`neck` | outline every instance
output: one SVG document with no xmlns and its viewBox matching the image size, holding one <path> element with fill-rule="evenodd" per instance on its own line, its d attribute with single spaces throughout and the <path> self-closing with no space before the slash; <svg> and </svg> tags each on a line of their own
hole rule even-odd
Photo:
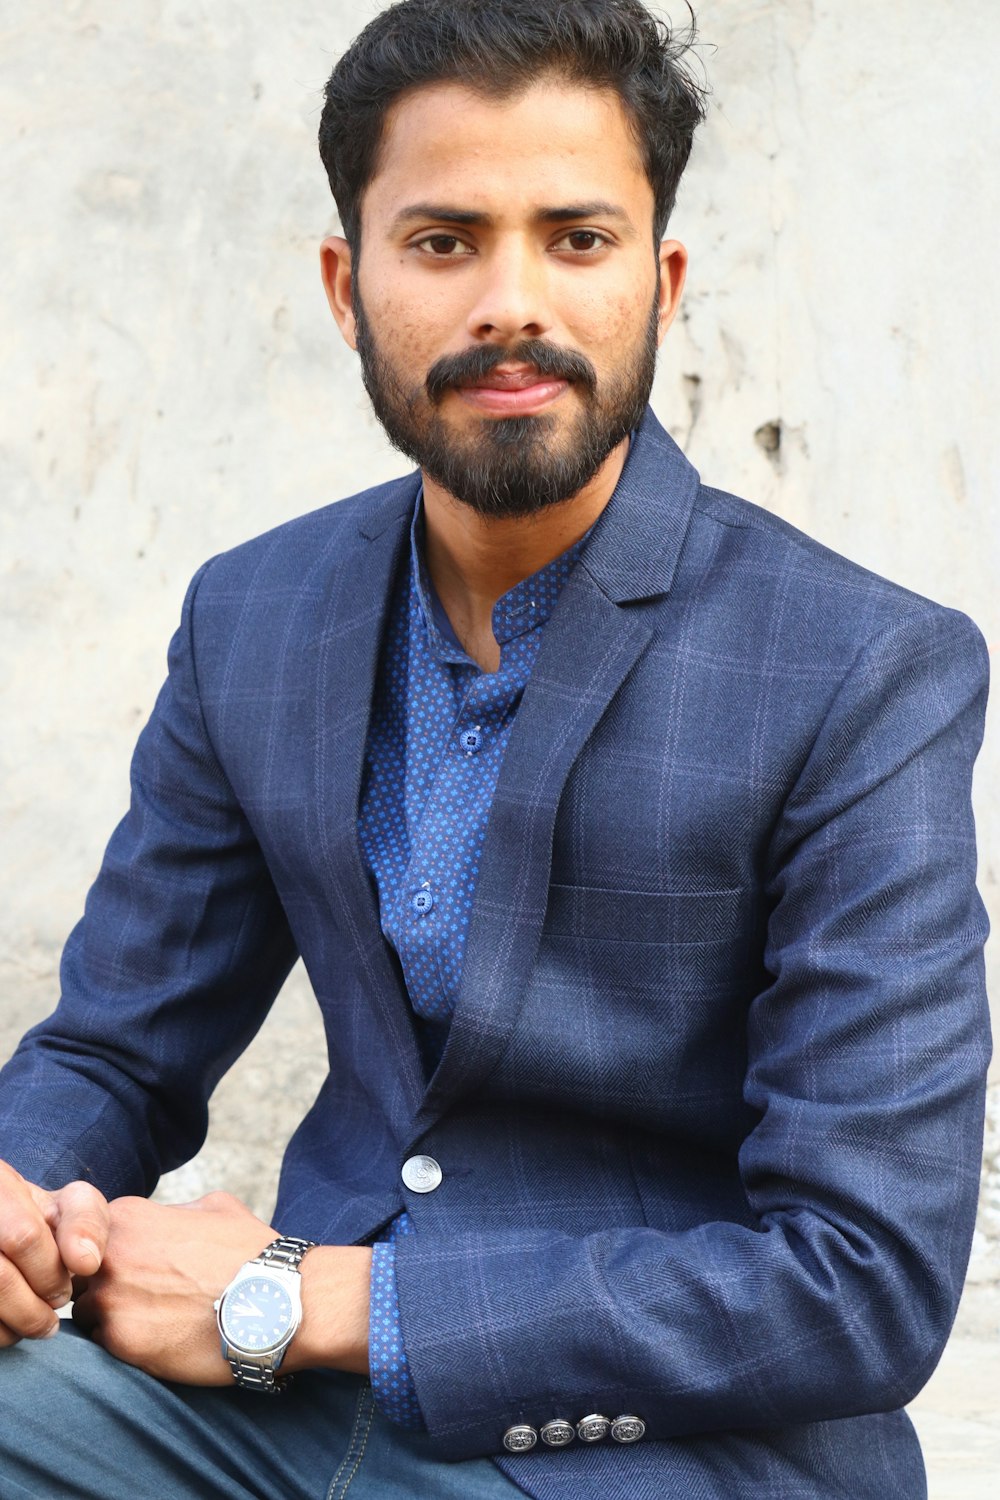
<svg viewBox="0 0 1000 1500">
<path fill-rule="evenodd" d="M 621 475 L 629 445 L 628 438 L 613 451 L 591 481 L 572 498 L 526 517 L 496 519 L 482 516 L 424 475 L 424 504 L 427 564 L 434 587 L 463 647 L 487 671 L 497 670 L 500 652 L 492 633 L 492 609 L 497 600 L 514 586 L 542 568 L 583 536 L 607 506 Z"/>
</svg>

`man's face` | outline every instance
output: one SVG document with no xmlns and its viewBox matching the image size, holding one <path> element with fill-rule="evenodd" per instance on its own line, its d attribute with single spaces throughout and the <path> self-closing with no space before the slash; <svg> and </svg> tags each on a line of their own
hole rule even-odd
<svg viewBox="0 0 1000 1500">
<path fill-rule="evenodd" d="M 366 387 L 389 438 L 445 490 L 487 516 L 524 515 L 578 494 L 640 419 L 651 387 L 658 343 L 680 290 L 684 269 L 652 243 L 653 194 L 620 102 L 612 91 L 584 88 L 550 76 L 511 100 L 488 100 L 455 83 L 423 87 L 400 99 L 389 114 L 380 164 L 362 203 L 362 249 L 345 304 L 344 249 L 340 251 L 342 327 L 360 353 Z M 335 312 L 333 257 L 323 259 Z"/>
</svg>

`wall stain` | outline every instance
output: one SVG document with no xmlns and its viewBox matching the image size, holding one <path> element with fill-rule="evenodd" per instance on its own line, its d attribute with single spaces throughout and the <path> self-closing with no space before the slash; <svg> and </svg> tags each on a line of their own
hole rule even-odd
<svg viewBox="0 0 1000 1500">
<path fill-rule="evenodd" d="M 754 440 L 769 459 L 776 467 L 780 465 L 783 430 L 783 424 L 780 418 L 761 424 L 754 434 Z"/>
<path fill-rule="evenodd" d="M 699 421 L 703 409 L 702 378 L 696 373 L 687 373 L 682 376 L 682 387 L 689 411 L 689 421 L 686 433 L 681 444 L 682 449 L 686 452 L 688 449 Z"/>
</svg>

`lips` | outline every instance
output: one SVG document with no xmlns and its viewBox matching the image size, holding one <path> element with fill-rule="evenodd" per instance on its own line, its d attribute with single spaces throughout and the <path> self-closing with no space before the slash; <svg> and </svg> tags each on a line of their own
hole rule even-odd
<svg viewBox="0 0 1000 1500">
<path fill-rule="evenodd" d="M 482 413 L 497 416 L 530 416 L 539 414 L 557 402 L 569 388 L 569 381 L 535 376 L 526 384 L 511 385 L 484 384 L 456 387 L 459 397 Z"/>
<path fill-rule="evenodd" d="M 566 378 L 561 376 L 542 375 L 535 366 L 520 366 L 518 367 L 498 367 L 485 376 L 472 381 L 462 382 L 462 389 L 475 390 L 520 391 L 529 389 L 539 384 L 566 383 Z"/>
<path fill-rule="evenodd" d="M 499 416 L 526 416 L 538 414 L 558 400 L 569 387 L 569 380 L 560 376 L 543 375 L 533 366 L 499 367 L 472 381 L 458 383 L 456 390 L 460 397 L 483 413 Z"/>
</svg>

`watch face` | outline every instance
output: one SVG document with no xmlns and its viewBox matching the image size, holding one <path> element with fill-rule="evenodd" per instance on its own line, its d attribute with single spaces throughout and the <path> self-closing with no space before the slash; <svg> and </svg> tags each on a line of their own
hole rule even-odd
<svg viewBox="0 0 1000 1500">
<path fill-rule="evenodd" d="M 244 1278 L 233 1285 L 224 1297 L 220 1310 L 220 1327 L 227 1341 L 239 1349 L 251 1353 L 263 1353 L 275 1348 L 283 1342 L 292 1327 L 293 1307 L 291 1296 L 280 1280 L 263 1275 Z"/>
</svg>

